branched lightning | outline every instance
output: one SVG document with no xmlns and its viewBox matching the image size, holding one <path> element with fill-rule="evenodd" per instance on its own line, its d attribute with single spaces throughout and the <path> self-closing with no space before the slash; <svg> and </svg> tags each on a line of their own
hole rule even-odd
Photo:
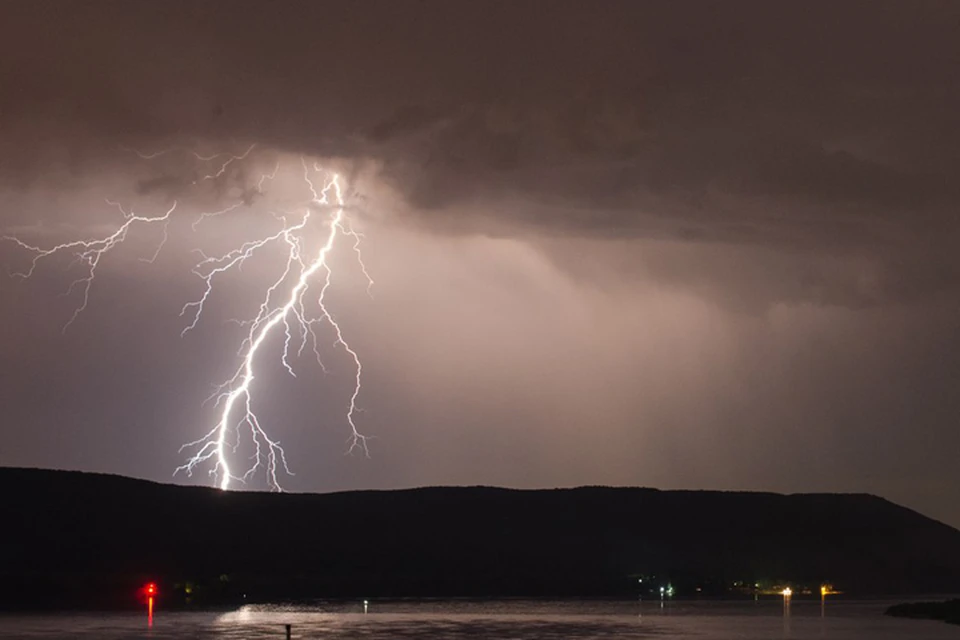
<svg viewBox="0 0 960 640">
<path fill-rule="evenodd" d="M 237 354 L 240 361 L 233 375 L 217 387 L 212 396 L 217 413 L 216 423 L 199 438 L 180 447 L 190 453 L 186 462 L 174 471 L 190 475 L 204 465 L 219 487 L 227 490 L 233 481 L 246 482 L 263 468 L 271 488 L 282 491 L 277 472 L 291 473 L 281 443 L 267 433 L 254 408 L 254 390 L 262 385 L 258 377 L 259 362 L 275 334 L 280 348 L 280 362 L 290 375 L 297 376 L 291 360 L 302 355 L 310 343 L 317 362 L 322 366 L 317 330 L 329 324 L 336 346 L 341 347 L 354 363 L 353 385 L 345 415 L 349 428 L 348 453 L 358 450 L 369 456 L 368 438 L 359 431 L 356 421 L 363 369 L 360 357 L 344 337 L 344 332 L 325 302 L 333 275 L 329 258 L 341 236 L 351 237 L 349 250 L 354 253 L 367 283 L 368 294 L 373 284 L 359 250 L 362 236 L 346 217 L 343 190 L 339 176 L 301 158 L 302 176 L 309 197 L 301 207 L 273 215 L 280 224 L 279 230 L 244 243 L 220 256 L 209 256 L 198 250 L 199 260 L 192 269 L 203 285 L 199 297 L 181 306 L 180 315 L 185 321 L 181 337 L 196 329 L 215 290 L 216 282 L 229 273 L 242 273 L 243 264 L 261 252 L 280 249 L 285 255 L 284 268 L 267 288 L 253 318 L 234 321 L 245 330 Z M 33 255 L 28 269 L 17 276 L 29 279 L 43 259 L 59 254 L 71 254 L 86 267 L 84 275 L 69 286 L 68 293 L 81 286 L 83 298 L 64 328 L 68 328 L 85 309 L 101 258 L 124 241 L 134 225 L 161 225 L 164 236 L 148 263 L 156 259 L 167 238 L 167 229 L 176 208 L 176 202 L 162 215 L 150 217 L 136 215 L 115 202 L 107 201 L 125 216 L 122 224 L 105 237 L 78 240 L 43 248 L 10 236 L 3 236 Z M 201 180 L 220 180 L 232 163 L 244 161 L 256 147 L 252 145 L 241 154 L 203 156 L 187 150 L 199 161 L 218 161 L 216 169 Z M 253 451 L 249 464 L 238 471 L 231 459 L 237 451 L 244 433 L 248 434 Z M 243 202 L 200 214 L 190 225 L 194 230 L 204 220 L 238 210 Z M 261 176 L 255 187 L 262 195 L 264 182 L 275 180 L 281 167 L 278 161 L 272 172 Z M 133 150 L 141 159 L 150 160 L 177 149 L 169 149 L 148 154 Z M 319 290 L 313 297 L 308 296 L 312 282 L 319 283 Z M 310 246 L 322 238 L 318 248 Z M 326 176 L 318 182 L 316 175 Z"/>
<path fill-rule="evenodd" d="M 15 277 L 26 279 L 33 275 L 39 263 L 45 258 L 58 254 L 73 254 L 76 261 L 86 265 L 86 274 L 71 283 L 64 295 L 68 295 L 79 286 L 82 292 L 81 302 L 74 310 L 71 316 L 62 329 L 64 333 L 88 305 L 90 290 L 96 275 L 97 269 L 103 257 L 126 239 L 128 233 L 133 225 L 159 223 L 163 230 L 162 239 L 152 257 L 142 260 L 153 263 L 167 240 L 167 229 L 171 216 L 176 208 L 176 201 L 163 215 L 152 217 L 139 216 L 125 210 L 118 202 L 105 201 L 119 210 L 126 220 L 112 233 L 104 237 L 80 240 L 59 244 L 46 249 L 29 244 L 14 236 L 3 236 L 4 239 L 11 241 L 33 254 L 30 266 L 26 271 L 14 273 Z"/>
<path fill-rule="evenodd" d="M 227 159 L 221 165 L 218 170 L 213 173 L 203 176 L 202 180 L 213 180 L 222 177 L 229 167 L 233 162 L 245 160 L 257 145 L 255 143 L 250 145 L 246 151 L 239 155 L 229 155 Z M 199 156 L 195 156 L 199 159 L 205 159 Z M 214 156 L 215 158 L 220 156 Z"/>
</svg>

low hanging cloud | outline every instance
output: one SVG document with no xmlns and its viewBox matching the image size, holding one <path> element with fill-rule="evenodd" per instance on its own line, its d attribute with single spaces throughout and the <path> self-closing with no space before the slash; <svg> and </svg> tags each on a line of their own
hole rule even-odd
<svg viewBox="0 0 960 640">
<path fill-rule="evenodd" d="M 671 3 L 610 3 L 601 13 L 581 3 L 493 3 L 467 8 L 440 3 L 376 3 L 363 7 L 293 2 L 268 17 L 258 3 L 233 3 L 229 8 L 178 3 L 134 8 L 115 2 L 73 3 L 37 2 L 4 21 L 0 73 L 0 182 L 17 187 L 52 179 L 65 186 L 91 172 L 124 172 L 132 160 L 123 145 L 150 152 L 178 145 L 238 153 L 254 141 L 267 150 L 331 157 L 390 186 L 386 193 L 403 205 L 367 200 L 367 206 L 398 208 L 401 219 L 433 232 L 661 239 L 694 243 L 720 243 L 814 253 L 858 252 L 878 263 L 884 298 L 943 289 L 960 271 L 951 247 L 957 239 L 960 192 L 955 152 L 960 140 L 952 115 L 960 108 L 953 31 L 959 9 L 950 3 L 853 2 L 840 7 L 786 5 L 776 8 L 757 2 L 709 4 L 692 13 Z M 181 153 L 181 159 L 136 180 L 141 192 L 171 196 L 197 178 L 196 161 Z M 230 174 L 231 184 L 211 196 L 251 198 L 254 175 Z"/>
</svg>

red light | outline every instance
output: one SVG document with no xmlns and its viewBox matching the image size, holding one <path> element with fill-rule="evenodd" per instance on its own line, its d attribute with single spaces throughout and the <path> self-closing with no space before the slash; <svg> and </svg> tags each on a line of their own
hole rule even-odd
<svg viewBox="0 0 960 640">
<path fill-rule="evenodd" d="M 145 586 L 145 591 L 148 596 L 152 596 L 156 594 L 156 586 L 154 583 L 150 583 Z"/>
</svg>

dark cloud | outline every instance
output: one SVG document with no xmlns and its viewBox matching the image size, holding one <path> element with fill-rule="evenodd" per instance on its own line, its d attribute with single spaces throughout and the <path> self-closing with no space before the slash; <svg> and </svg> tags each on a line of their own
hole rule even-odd
<svg viewBox="0 0 960 640">
<path fill-rule="evenodd" d="M 119 143 L 152 150 L 176 143 L 238 150 L 253 140 L 268 148 L 372 162 L 408 205 L 407 217 L 433 230 L 508 233 L 512 226 L 550 234 L 656 237 L 794 248 L 867 249 L 918 274 L 927 254 L 951 273 L 949 243 L 957 237 L 959 134 L 953 118 L 960 105 L 957 40 L 960 10 L 951 2 L 784 3 L 703 3 L 695 12 L 671 2 L 609 2 L 601 12 L 577 2 L 523 3 L 489 2 L 467 8 L 440 2 L 378 3 L 364 5 L 286 2 L 282 11 L 254 2 L 215 5 L 40 2 L 17 8 L 3 26 L 1 179 L 14 183 L 66 169 L 71 174 L 104 164 L 114 170 L 130 161 L 116 153 Z M 140 179 L 142 190 L 170 192 L 178 180 L 168 174 Z M 918 285 L 930 289 L 936 276 Z"/>
</svg>

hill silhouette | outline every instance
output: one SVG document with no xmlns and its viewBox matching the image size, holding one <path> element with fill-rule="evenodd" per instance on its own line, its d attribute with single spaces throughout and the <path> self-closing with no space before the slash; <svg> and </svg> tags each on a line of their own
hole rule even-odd
<svg viewBox="0 0 960 640">
<path fill-rule="evenodd" d="M 951 624 L 960 625 L 960 598 L 947 601 L 937 602 L 927 602 L 905 603 L 894 605 L 888 608 L 885 613 L 889 616 L 922 619 L 941 620 Z"/>
<path fill-rule="evenodd" d="M 320 597 L 637 595 L 641 577 L 647 590 L 669 581 L 679 593 L 728 594 L 732 582 L 787 581 L 817 585 L 826 580 L 848 593 L 954 592 L 960 588 L 960 531 L 877 497 L 866 495 L 744 493 L 595 487 L 548 490 L 516 490 L 481 487 L 448 487 L 321 494 L 270 494 L 167 485 L 116 476 L 75 472 L 0 468 L 0 482 L 4 488 L 2 540 L 5 558 L 0 568 L 0 607 L 69 606 L 123 606 L 134 602 L 136 586 L 148 580 L 157 581 L 168 603 Z"/>
</svg>

